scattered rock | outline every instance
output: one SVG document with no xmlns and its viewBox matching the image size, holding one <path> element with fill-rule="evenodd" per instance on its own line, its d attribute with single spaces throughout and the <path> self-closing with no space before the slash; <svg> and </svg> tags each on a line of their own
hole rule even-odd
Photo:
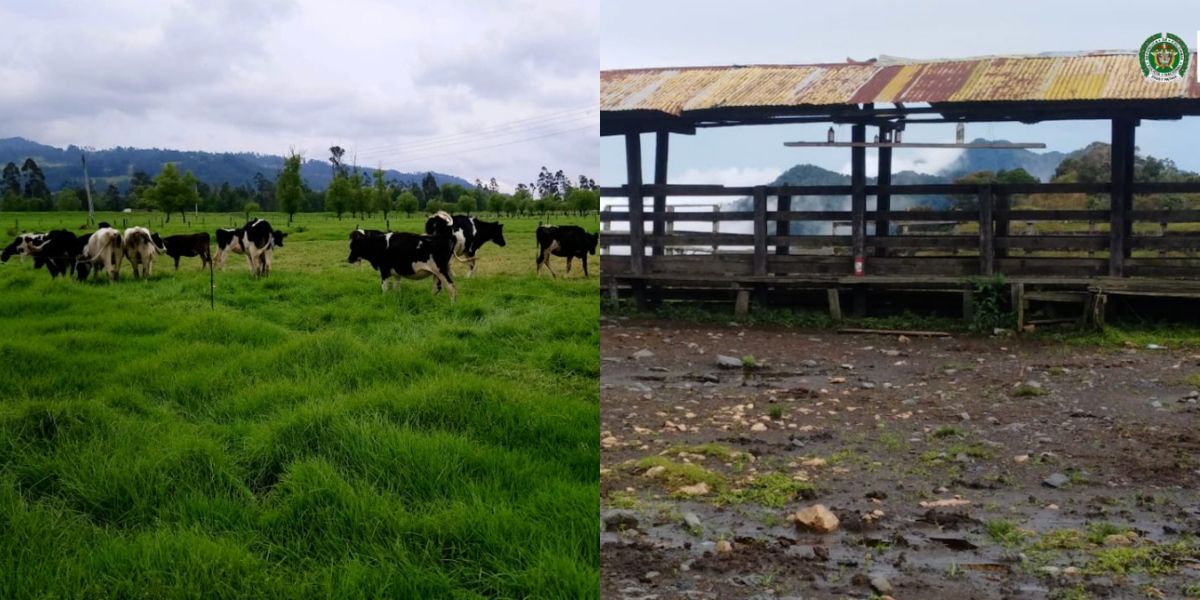
<svg viewBox="0 0 1200 600">
<path fill-rule="evenodd" d="M 871 588 L 877 593 L 882 594 L 886 594 L 891 592 L 893 588 L 889 581 L 884 576 L 877 575 L 870 578 L 869 583 Z"/>
<path fill-rule="evenodd" d="M 1067 485 L 1070 481 L 1069 477 L 1061 473 L 1054 473 L 1042 481 L 1043 485 L 1054 488 L 1061 488 Z"/>
<path fill-rule="evenodd" d="M 907 336 L 903 335 L 899 335 L 897 340 L 899 344 L 900 343 L 904 344 L 910 342 L 910 340 Z"/>
<path fill-rule="evenodd" d="M 932 501 L 922 501 L 918 504 L 923 508 L 936 508 L 959 507 L 971 505 L 971 501 L 960 497 L 954 497 L 956 498 L 934 500 Z"/>
<path fill-rule="evenodd" d="M 767 430 L 767 426 L 761 422 L 755 422 L 750 428 L 751 431 L 759 432 Z"/>
<path fill-rule="evenodd" d="M 1157 400 L 1153 400 L 1150 404 L 1153 408 L 1162 408 L 1163 406 L 1162 402 Z"/>
<path fill-rule="evenodd" d="M 630 358 L 634 360 L 639 360 L 651 358 L 655 356 L 654 352 L 647 349 L 642 349 L 637 351 L 630 355 Z"/>
<path fill-rule="evenodd" d="M 701 482 L 693 485 L 680 487 L 675 491 L 679 494 L 687 496 L 701 496 L 709 494 L 710 490 L 708 484 L 705 482 Z"/>
<path fill-rule="evenodd" d="M 862 389 L 866 389 L 868 390 L 876 388 L 876 384 L 871 382 L 862 382 L 860 385 Z"/>
<path fill-rule="evenodd" d="M 819 533 L 830 533 L 836 530 L 839 524 L 839 520 L 835 514 L 822 504 L 816 504 L 803 509 L 794 514 L 793 519 L 798 526 L 802 526 Z"/>
<path fill-rule="evenodd" d="M 648 571 L 641 576 L 641 580 L 648 583 L 652 581 L 661 574 L 657 571 Z"/>
<path fill-rule="evenodd" d="M 1030 458 L 1028 454 L 1023 454 L 1021 455 L 1014 456 L 1013 461 L 1019 464 L 1026 463 Z"/>
<path fill-rule="evenodd" d="M 824 562 L 829 560 L 829 553 L 828 549 L 824 546 L 818 545 L 812 546 L 812 552 L 813 556 L 816 560 Z"/>
<path fill-rule="evenodd" d="M 729 541 L 725 540 L 721 540 L 716 543 L 715 548 L 716 553 L 721 554 L 726 554 L 731 553 L 733 549 L 732 545 Z"/>
<path fill-rule="evenodd" d="M 615 437 L 610 435 L 605 437 L 600 440 L 601 448 L 612 448 L 620 444 L 619 439 Z"/>
<path fill-rule="evenodd" d="M 613 531 L 632 530 L 637 528 L 639 522 L 635 513 L 627 510 L 614 510 L 605 516 L 603 520 L 606 531 Z"/>
<path fill-rule="evenodd" d="M 657 465 L 649 468 L 643 473 L 643 477 L 648 478 L 655 478 L 657 477 L 666 471 L 666 467 L 661 465 Z"/>
<path fill-rule="evenodd" d="M 694 529 L 698 529 L 702 526 L 702 522 L 699 516 L 694 512 L 688 511 L 683 514 L 683 523 L 688 527 Z"/>
<path fill-rule="evenodd" d="M 720 381 L 719 377 L 715 375 L 710 373 L 711 374 L 705 374 L 700 377 L 700 380 L 704 383 L 719 383 Z"/>
<path fill-rule="evenodd" d="M 743 363 L 741 359 L 734 357 L 718 354 L 716 358 L 716 364 L 719 368 L 730 369 L 739 369 L 743 367 Z"/>
</svg>

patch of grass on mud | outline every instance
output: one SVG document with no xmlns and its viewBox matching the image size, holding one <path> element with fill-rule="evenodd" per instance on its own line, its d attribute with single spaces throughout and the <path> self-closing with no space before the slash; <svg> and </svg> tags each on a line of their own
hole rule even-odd
<svg viewBox="0 0 1200 600">
<path fill-rule="evenodd" d="M 799 498 L 811 499 L 816 496 L 816 488 L 809 482 L 797 481 L 785 474 L 775 473 L 757 476 L 742 486 L 729 488 L 717 497 L 717 504 L 738 504 L 751 503 L 773 508 L 780 508 Z"/>
<path fill-rule="evenodd" d="M 1012 393 L 1016 397 L 1034 397 L 1046 395 L 1048 393 L 1044 388 L 1032 386 L 1027 384 L 1022 384 Z"/>
<path fill-rule="evenodd" d="M 700 455 L 715 458 L 727 462 L 733 462 L 746 460 L 748 456 L 746 453 L 738 451 L 727 445 L 714 442 L 703 443 L 705 444 L 687 445 L 678 444 L 671 447 L 663 454 L 668 454 L 677 455 L 682 453 Z"/>
<path fill-rule="evenodd" d="M 728 304 L 704 305 L 666 302 L 656 308 L 639 311 L 628 301 L 616 306 L 606 299 L 602 312 L 607 316 L 621 316 L 633 318 L 661 319 L 700 323 L 726 324 L 732 322 L 747 326 L 768 325 L 793 328 L 826 329 L 849 327 L 884 329 L 912 329 L 966 332 L 969 326 L 961 320 L 904 313 L 900 315 L 883 317 L 845 318 L 841 321 L 835 321 L 823 310 L 754 307 L 746 316 L 734 318 Z"/>
<path fill-rule="evenodd" d="M 985 525 L 985 529 L 988 535 L 993 541 L 1006 547 L 1015 547 L 1020 545 L 1024 540 L 1026 536 L 1025 532 L 1018 528 L 1016 524 L 1010 521 L 1002 519 L 989 520 Z"/>
<path fill-rule="evenodd" d="M 1115 347 L 1131 346 L 1135 348 L 1146 348 L 1150 343 L 1170 347 L 1180 347 L 1195 348 L 1200 347 L 1200 328 L 1193 324 L 1178 322 L 1120 322 L 1107 324 L 1104 330 L 1080 330 L 1046 331 L 1035 334 L 1036 338 L 1070 344 Z"/>
<path fill-rule="evenodd" d="M 1084 534 L 1078 530 L 1068 529 L 1054 530 L 1048 531 L 1042 534 L 1032 547 L 1035 550 L 1047 551 L 1052 550 L 1080 550 L 1086 547 L 1087 540 Z"/>
<path fill-rule="evenodd" d="M 653 478 L 672 488 L 676 488 L 701 483 L 705 483 L 714 489 L 725 485 L 725 476 L 697 465 L 679 462 L 660 456 L 651 456 L 639 460 L 635 466 L 638 471 L 644 473 L 658 467 L 662 467 Z"/>
</svg>

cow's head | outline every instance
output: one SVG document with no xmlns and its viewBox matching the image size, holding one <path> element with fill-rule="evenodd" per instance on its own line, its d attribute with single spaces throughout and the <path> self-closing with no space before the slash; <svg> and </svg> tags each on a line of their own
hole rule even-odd
<svg viewBox="0 0 1200 600">
<path fill-rule="evenodd" d="M 503 223 L 491 223 L 492 231 L 491 239 L 496 245 L 502 247 L 506 245 L 503 233 Z"/>
<path fill-rule="evenodd" d="M 16 237 L 13 242 L 6 246 L 0 254 L 0 262 L 7 262 L 11 256 L 22 252 L 25 240 L 25 233 Z"/>
<path fill-rule="evenodd" d="M 107 222 L 99 222 L 97 225 L 97 229 L 103 229 L 111 227 L 109 223 Z"/>
<path fill-rule="evenodd" d="M 593 255 L 596 254 L 598 245 L 599 238 L 600 236 L 598 232 L 594 234 L 585 234 L 589 239 L 589 244 L 588 253 Z"/>
<path fill-rule="evenodd" d="M 289 234 L 279 231 L 273 231 L 271 235 L 273 236 L 274 246 L 279 247 L 283 247 L 284 243 L 284 238 Z"/>
<path fill-rule="evenodd" d="M 365 258 L 369 258 L 375 255 L 381 242 L 385 239 L 383 238 L 365 236 L 361 236 L 351 240 L 350 245 L 350 254 L 347 261 L 352 264 L 356 263 Z"/>
<path fill-rule="evenodd" d="M 165 243 L 158 233 L 151 233 L 150 237 L 153 245 L 155 249 L 158 253 L 166 253 L 166 248 Z"/>
</svg>

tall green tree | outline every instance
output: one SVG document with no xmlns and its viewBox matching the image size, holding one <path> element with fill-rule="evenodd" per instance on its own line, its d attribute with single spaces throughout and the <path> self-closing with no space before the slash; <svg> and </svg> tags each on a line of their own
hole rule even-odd
<svg viewBox="0 0 1200 600">
<path fill-rule="evenodd" d="M 416 195 L 411 191 L 406 191 L 401 193 L 397 201 L 397 206 L 398 210 L 405 212 L 407 216 L 411 217 L 412 214 L 420 209 L 419 201 Z"/>
<path fill-rule="evenodd" d="M 294 215 L 300 208 L 301 202 L 304 196 L 303 189 L 303 184 L 300 173 L 302 158 L 299 154 L 293 152 L 285 159 L 284 166 L 277 178 L 276 187 L 276 194 L 280 202 L 281 207 L 288 215 L 288 224 L 292 223 Z"/>
<path fill-rule="evenodd" d="M 51 194 L 46 184 L 44 173 L 33 158 L 27 158 L 21 167 L 21 172 L 25 175 L 24 196 L 31 199 L 39 199 L 49 201 Z"/>
<path fill-rule="evenodd" d="M 339 220 L 346 211 L 350 204 L 351 198 L 354 193 L 350 179 L 342 172 L 336 171 L 334 176 L 326 191 L 325 200 L 325 210 L 330 211 L 335 213 Z"/>
<path fill-rule="evenodd" d="M 421 184 L 421 190 L 422 192 L 420 200 L 423 208 L 427 207 L 428 202 L 440 198 L 441 191 L 436 179 L 432 172 L 427 172 L 423 178 Z"/>
<path fill-rule="evenodd" d="M 373 183 L 370 195 L 370 203 L 373 209 L 382 213 L 386 221 L 390 212 L 394 210 L 395 194 L 384 179 L 386 173 L 381 169 L 377 169 L 372 173 Z"/>
<path fill-rule="evenodd" d="M 2 182 L 0 185 L 0 194 L 9 195 L 21 196 L 23 192 L 21 180 L 21 173 L 19 168 L 14 162 L 8 162 L 3 169 Z"/>
<path fill-rule="evenodd" d="M 196 180 L 189 170 L 182 177 L 174 163 L 167 163 L 159 174 L 154 180 L 154 184 L 141 195 L 143 205 L 157 208 L 165 213 L 168 222 L 172 213 L 179 212 L 182 216 L 186 210 L 195 206 L 199 200 L 196 188 Z"/>
</svg>

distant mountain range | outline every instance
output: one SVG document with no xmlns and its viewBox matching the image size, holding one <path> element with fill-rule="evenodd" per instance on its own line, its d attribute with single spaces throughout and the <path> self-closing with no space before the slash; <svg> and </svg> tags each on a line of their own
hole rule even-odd
<svg viewBox="0 0 1200 600">
<path fill-rule="evenodd" d="M 249 153 L 216 153 L 210 152 L 118 147 L 88 152 L 88 171 L 95 190 L 102 190 L 110 183 L 115 183 L 124 193 L 134 172 L 143 171 L 152 177 L 158 174 L 167 162 L 176 163 L 181 171 L 191 171 L 198 180 L 214 186 L 227 182 L 233 185 L 253 185 L 257 172 L 272 181 L 283 167 L 283 156 Z M 19 166 L 28 158 L 33 158 L 43 171 L 49 189 L 54 192 L 65 186 L 82 186 L 81 149 L 72 145 L 64 149 L 42 144 L 19 137 L 0 139 L 0 168 L 9 161 Z M 331 164 L 326 161 L 304 160 L 300 174 L 312 190 L 326 189 L 332 178 Z M 426 172 L 402 172 L 386 169 L 386 178 L 406 183 L 415 182 L 419 184 Z M 433 172 L 438 183 L 455 183 L 468 187 L 474 186 L 466 180 L 452 175 Z"/>
</svg>

